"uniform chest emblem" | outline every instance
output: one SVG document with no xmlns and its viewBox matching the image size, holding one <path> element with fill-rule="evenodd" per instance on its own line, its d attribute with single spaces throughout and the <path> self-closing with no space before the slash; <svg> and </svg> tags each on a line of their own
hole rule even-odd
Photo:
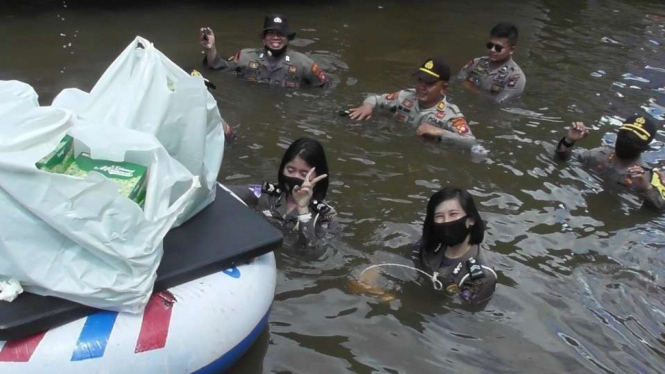
<svg viewBox="0 0 665 374">
<path fill-rule="evenodd" d="M 398 95 L 398 92 L 393 92 L 387 95 L 386 96 L 386 100 L 392 101 L 393 100 L 397 99 Z"/>
<path fill-rule="evenodd" d="M 290 66 L 289 67 L 288 72 L 291 74 L 295 74 L 297 71 L 297 66 L 292 66 L 294 65 Z"/>
<path fill-rule="evenodd" d="M 442 111 L 444 111 L 446 106 L 445 106 L 444 102 L 439 102 L 437 105 L 437 110 Z"/>
<path fill-rule="evenodd" d="M 256 61 L 251 61 L 249 64 L 249 68 L 252 69 L 258 69 L 259 65 L 260 64 Z"/>
<path fill-rule="evenodd" d="M 395 117 L 396 120 L 400 122 L 405 122 L 405 121 L 407 117 L 404 115 L 400 113 L 398 113 Z"/>
<path fill-rule="evenodd" d="M 515 87 L 518 81 L 520 80 L 521 76 L 520 74 L 516 74 L 516 75 L 511 76 L 508 81 L 507 86 L 513 88 L 511 87 Z"/>
<path fill-rule="evenodd" d="M 405 108 L 409 109 L 413 107 L 413 101 L 409 100 L 410 99 L 406 99 L 402 102 L 402 106 Z"/>
<path fill-rule="evenodd" d="M 435 114 L 436 119 L 443 120 L 446 116 L 445 112 L 441 111 L 440 111 Z"/>
</svg>

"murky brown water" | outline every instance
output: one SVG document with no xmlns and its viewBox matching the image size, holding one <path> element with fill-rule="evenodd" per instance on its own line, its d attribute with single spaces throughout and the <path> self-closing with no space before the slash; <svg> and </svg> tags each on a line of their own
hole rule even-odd
<svg viewBox="0 0 665 374">
<path fill-rule="evenodd" d="M 326 91 L 290 91 L 248 84 L 218 71 L 206 75 L 218 85 L 216 95 L 224 117 L 238 128 L 239 139 L 227 149 L 219 181 L 232 185 L 273 179 L 286 143 L 305 134 L 323 141 L 331 164 L 331 202 L 341 213 L 344 228 L 320 253 L 303 253 L 287 244 L 278 254 L 278 287 L 269 328 L 233 373 L 291 372 L 300 373 L 581 372 L 665 373 L 665 240 L 663 216 L 640 210 L 636 197 L 610 190 L 577 164 L 557 165 L 549 155 L 569 122 L 580 119 L 596 125 L 586 144 L 589 148 L 612 136 L 611 116 L 648 111 L 662 120 L 665 101 L 665 6 L 662 1 L 572 0 L 468 1 L 323 1 L 304 4 L 197 2 L 129 2 L 100 6 L 45 1 L 0 10 L 0 79 L 18 79 L 33 85 L 46 105 L 63 88 L 75 86 L 87 90 L 135 35 L 145 36 L 182 67 L 199 67 L 198 26 L 209 25 L 218 32 L 218 48 L 229 56 L 240 48 L 260 45 L 258 34 L 264 14 L 275 9 L 286 14 L 298 32 L 297 44 L 336 75 L 337 87 Z M 358 125 L 336 115 L 338 109 L 358 105 L 369 92 L 390 92 L 414 84 L 410 72 L 430 54 L 443 54 L 456 71 L 474 56 L 482 55 L 488 29 L 499 20 L 511 20 L 520 26 L 521 36 L 516 59 L 529 78 L 525 98 L 502 109 L 453 87 L 450 97 L 472 122 L 472 130 L 490 153 L 482 158 L 422 141 L 384 115 Z M 383 282 L 397 297 L 390 302 L 351 293 L 346 283 L 367 266 L 383 262 L 412 263 L 411 243 L 417 240 L 428 195 L 449 182 L 473 191 L 488 226 L 486 245 L 501 279 L 496 295 L 483 312 L 465 311 L 443 301 L 425 280 L 407 271 L 390 270 L 391 280 Z M 648 158 L 655 162 L 665 158 L 659 142 Z"/>
</svg>

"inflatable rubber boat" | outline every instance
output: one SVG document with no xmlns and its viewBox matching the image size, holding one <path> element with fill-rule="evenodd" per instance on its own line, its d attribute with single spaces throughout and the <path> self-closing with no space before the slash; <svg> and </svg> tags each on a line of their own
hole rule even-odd
<svg viewBox="0 0 665 374">
<path fill-rule="evenodd" d="M 276 276 L 275 258 L 271 251 L 281 244 L 281 233 L 220 187 L 215 202 L 187 223 L 169 232 L 164 243 L 165 250 L 154 292 L 142 315 L 95 310 L 64 300 L 23 293 L 14 303 L 0 303 L 0 373 L 156 373 L 220 373 L 232 366 L 254 342 L 267 324 L 275 290 Z"/>
</svg>

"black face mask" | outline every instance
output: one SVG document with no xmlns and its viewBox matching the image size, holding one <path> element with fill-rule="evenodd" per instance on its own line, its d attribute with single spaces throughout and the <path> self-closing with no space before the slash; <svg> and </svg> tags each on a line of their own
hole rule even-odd
<svg viewBox="0 0 665 374">
<path fill-rule="evenodd" d="M 615 153 L 618 158 L 624 160 L 630 160 L 635 159 L 639 157 L 643 150 L 642 148 L 635 145 L 633 143 L 631 140 L 623 137 L 617 137 L 615 145 Z"/>
<path fill-rule="evenodd" d="M 453 246 L 463 242 L 469 234 L 471 228 L 466 226 L 467 217 L 465 216 L 455 221 L 444 223 L 433 223 L 433 232 L 443 245 L 448 246 Z"/>
<path fill-rule="evenodd" d="M 287 193 L 291 194 L 295 186 L 301 186 L 304 182 L 304 180 L 299 178 L 291 177 L 283 175 L 282 177 L 283 183 L 283 188 Z"/>
</svg>

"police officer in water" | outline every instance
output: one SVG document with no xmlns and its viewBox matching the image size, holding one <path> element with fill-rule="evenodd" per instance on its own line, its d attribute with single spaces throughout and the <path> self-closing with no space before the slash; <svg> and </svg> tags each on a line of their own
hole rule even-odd
<svg viewBox="0 0 665 374">
<path fill-rule="evenodd" d="M 577 156 L 584 164 L 601 173 L 605 179 L 642 195 L 645 206 L 659 210 L 665 209 L 665 174 L 658 169 L 651 169 L 642 161 L 641 154 L 648 149 L 657 131 L 656 125 L 650 120 L 642 116 L 632 116 L 627 118 L 619 129 L 614 147 L 601 146 L 590 150 L 578 152 Z M 559 142 L 555 151 L 555 156 L 562 160 L 568 160 L 573 153 L 573 148 L 577 141 L 582 140 L 588 136 L 589 131 L 582 122 L 574 122 L 570 127 L 567 133 Z"/>
<path fill-rule="evenodd" d="M 441 57 L 434 56 L 427 59 L 422 64 L 413 74 L 417 79 L 415 88 L 377 95 L 373 95 L 366 98 L 360 107 L 349 109 L 349 117 L 354 120 L 367 120 L 371 118 L 374 108 L 378 107 L 392 112 L 395 120 L 412 125 L 416 130 L 416 136 L 428 137 L 468 147 L 472 147 L 476 142 L 464 116 L 457 106 L 447 101 L 446 96 L 450 74 L 450 68 Z"/>
<path fill-rule="evenodd" d="M 289 41 L 295 38 L 296 33 L 290 29 L 286 18 L 276 13 L 265 17 L 262 35 L 264 47 L 256 49 L 250 48 L 241 50 L 226 60 L 220 57 L 215 46 L 215 34 L 210 27 L 200 28 L 200 43 L 205 52 L 204 65 L 213 69 L 233 71 L 249 81 L 261 82 L 291 88 L 307 86 L 325 87 L 329 85 L 328 78 L 316 62 L 305 55 L 288 48 Z"/>
<path fill-rule="evenodd" d="M 456 80 L 466 88 L 475 93 L 484 92 L 489 94 L 496 103 L 503 103 L 518 97 L 523 93 L 526 83 L 526 78 L 521 69 L 512 58 L 514 52 L 516 48 L 518 37 L 518 30 L 516 26 L 510 23 L 498 23 L 490 32 L 489 40 L 486 44 L 488 55 L 470 60 L 460 72 Z"/>
</svg>

